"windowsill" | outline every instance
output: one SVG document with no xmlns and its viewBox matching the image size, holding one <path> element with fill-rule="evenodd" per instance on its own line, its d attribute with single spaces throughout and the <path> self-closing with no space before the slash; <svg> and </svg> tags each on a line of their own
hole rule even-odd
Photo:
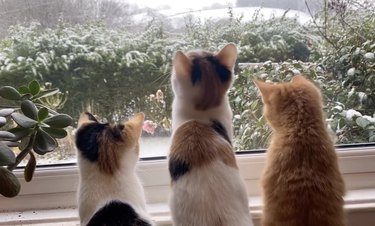
<svg viewBox="0 0 375 226">
<path fill-rule="evenodd" d="M 46 226 L 59 225 L 77 225 L 78 219 L 76 207 L 76 193 L 78 182 L 78 170 L 76 166 L 37 167 L 33 180 L 28 183 L 24 182 L 22 169 L 14 171 L 21 182 L 21 192 L 17 197 L 11 198 L 0 197 L 0 225 L 42 225 Z M 370 217 L 375 218 L 375 146 L 368 147 L 350 147 L 338 151 L 338 157 L 340 169 L 346 184 L 347 192 L 346 199 L 346 208 L 350 222 L 361 221 Z M 167 202 L 170 190 L 170 180 L 166 159 L 156 160 L 140 161 L 138 167 L 138 173 L 144 185 L 147 200 L 149 204 L 149 210 L 158 225 L 170 225 L 170 216 Z M 259 221 L 261 213 L 261 198 L 260 179 L 265 161 L 265 154 L 245 154 L 236 155 L 240 172 L 245 181 L 250 199 L 250 207 L 256 226 Z M 373 226 L 373 223 L 349 224 L 347 226 Z"/>
<path fill-rule="evenodd" d="M 49 224 L 68 226 L 79 225 L 78 212 L 76 208 L 68 208 L 66 209 L 55 209 L 45 210 L 14 212 L 6 212 L 0 213 L 0 225 L 17 225 L 19 224 L 26 225 L 24 224 L 46 226 Z M 367 212 L 372 211 L 375 217 L 375 189 L 364 189 L 362 190 L 355 190 L 347 192 L 345 199 L 345 209 L 348 215 L 355 212 L 361 212 L 363 211 Z M 148 205 L 148 210 L 151 214 L 157 225 L 171 225 L 171 219 L 168 204 L 166 203 L 156 203 Z M 259 221 L 261 214 L 262 202 L 259 196 L 250 197 L 250 208 L 254 221 Z"/>
</svg>

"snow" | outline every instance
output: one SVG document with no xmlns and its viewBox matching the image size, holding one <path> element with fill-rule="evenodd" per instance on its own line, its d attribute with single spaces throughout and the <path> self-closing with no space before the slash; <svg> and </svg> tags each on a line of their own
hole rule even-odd
<svg viewBox="0 0 375 226">
<path fill-rule="evenodd" d="M 281 17 L 285 14 L 286 18 L 296 18 L 302 25 L 311 21 L 311 16 L 303 12 L 294 10 L 289 10 L 286 14 L 286 10 L 282 9 L 271 8 L 249 7 L 240 7 L 238 8 L 232 8 L 234 17 L 242 17 L 242 21 L 246 22 L 253 20 L 256 15 L 260 18 L 267 20 L 273 17 Z M 187 11 L 189 10 L 173 9 L 163 10 L 157 11 L 157 13 L 165 16 L 173 21 L 177 23 L 178 19 L 182 19 L 188 16 L 192 16 L 204 20 L 208 20 L 210 19 L 215 20 L 229 18 L 228 9 L 223 9 L 199 10 Z M 152 15 L 145 13 L 133 15 L 134 22 L 140 22 L 149 21 L 152 19 Z M 174 24 L 175 27 L 179 24 Z"/>
</svg>

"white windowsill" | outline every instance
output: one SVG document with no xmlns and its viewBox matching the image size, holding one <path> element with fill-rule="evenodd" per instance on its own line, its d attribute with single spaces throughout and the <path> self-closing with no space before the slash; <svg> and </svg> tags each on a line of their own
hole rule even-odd
<svg viewBox="0 0 375 226">
<path fill-rule="evenodd" d="M 41 225 L 39 226 L 55 225 L 68 226 L 79 225 L 78 213 L 76 208 L 68 208 L 66 209 L 60 209 L 40 210 L 32 211 L 10 212 L 6 212 L 0 213 L 0 225 Z M 354 212 L 363 211 L 373 211 L 375 220 L 375 189 L 365 189 L 361 190 L 349 191 L 345 198 L 345 209 L 348 215 Z M 171 219 L 169 209 L 167 203 L 156 203 L 148 205 L 148 209 L 157 225 L 171 225 Z M 253 219 L 258 222 L 260 220 L 262 204 L 261 197 L 250 197 L 250 204 L 249 204 Z"/>
<path fill-rule="evenodd" d="M 76 193 L 78 178 L 77 166 L 38 168 L 33 179 L 30 183 L 26 183 L 23 179 L 22 171 L 16 171 L 16 175 L 20 178 L 22 188 L 18 197 L 9 198 L 0 197 L 0 225 L 78 225 L 78 219 L 76 208 Z M 348 222 L 366 220 L 360 224 L 348 224 L 348 226 L 372 226 L 375 218 L 375 146 L 367 147 L 347 148 L 338 152 L 340 169 L 346 183 L 347 191 L 345 208 L 348 214 Z M 156 160 L 154 161 L 140 161 L 138 168 L 138 172 L 143 182 L 150 212 L 158 225 L 170 225 L 170 215 L 167 203 L 169 194 L 170 180 L 166 160 Z M 242 154 L 237 156 L 238 163 L 240 171 L 246 183 L 250 200 L 250 207 L 255 223 L 259 222 L 261 211 L 260 186 L 259 181 L 265 161 L 265 154 Z M 372 223 L 365 224 L 367 217 L 372 217 Z"/>
</svg>

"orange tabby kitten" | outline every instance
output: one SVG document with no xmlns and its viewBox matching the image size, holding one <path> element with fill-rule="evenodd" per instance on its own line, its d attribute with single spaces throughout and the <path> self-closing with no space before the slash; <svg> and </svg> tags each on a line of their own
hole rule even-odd
<svg viewBox="0 0 375 226">
<path fill-rule="evenodd" d="M 259 81 L 254 81 L 261 93 L 264 106 L 264 114 L 273 131 L 271 142 L 268 149 L 266 165 L 262 180 L 264 196 L 263 226 L 344 226 L 343 198 L 345 189 L 343 180 L 339 171 L 335 149 L 333 143 L 326 127 L 322 107 L 322 99 L 319 89 L 312 83 L 299 74 L 293 78 L 290 83 L 270 84 Z"/>
</svg>

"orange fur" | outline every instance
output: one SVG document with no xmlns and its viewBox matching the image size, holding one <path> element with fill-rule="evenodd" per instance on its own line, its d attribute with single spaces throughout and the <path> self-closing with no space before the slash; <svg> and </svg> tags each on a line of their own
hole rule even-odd
<svg viewBox="0 0 375 226">
<path fill-rule="evenodd" d="M 138 142 L 140 135 L 141 137 L 142 128 L 145 116 L 143 113 L 139 113 L 135 115 L 135 116 L 125 123 L 125 128 L 123 138 L 125 143 L 130 146 L 135 146 L 135 150 L 139 156 L 139 142 Z"/>
<path fill-rule="evenodd" d="M 205 165 L 216 159 L 221 159 L 225 164 L 234 168 L 237 168 L 235 157 L 231 145 L 214 131 L 210 126 L 196 121 L 188 121 L 179 127 L 175 133 L 170 150 L 170 159 L 177 159 L 190 164 L 193 168 Z"/>
<path fill-rule="evenodd" d="M 103 135 L 100 140 L 100 147 L 99 152 L 98 167 L 102 172 L 110 174 L 114 174 L 120 167 L 120 161 L 121 157 L 124 153 L 119 149 L 119 143 L 115 142 L 107 136 Z"/>
<path fill-rule="evenodd" d="M 322 99 L 319 89 L 312 83 L 302 76 L 295 76 L 291 82 L 278 84 L 269 84 L 259 81 L 255 81 L 261 93 L 264 106 L 264 114 L 273 131 L 271 142 L 267 152 L 267 159 L 262 181 L 264 200 L 264 205 L 262 226 L 344 226 L 343 198 L 345 187 L 344 182 L 339 170 L 335 148 L 325 124 L 324 115 L 322 109 Z"/>
</svg>

